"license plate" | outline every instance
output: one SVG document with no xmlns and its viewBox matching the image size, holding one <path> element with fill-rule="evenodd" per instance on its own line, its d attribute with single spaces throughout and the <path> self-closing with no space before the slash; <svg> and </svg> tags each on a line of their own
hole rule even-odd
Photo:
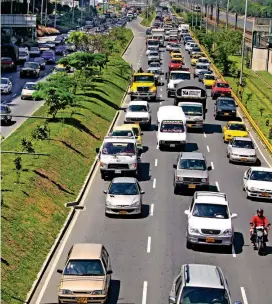
<svg viewBox="0 0 272 304">
<path fill-rule="evenodd" d="M 127 211 L 120 211 L 119 214 L 127 214 Z"/>
<path fill-rule="evenodd" d="M 210 237 L 207 237 L 206 240 L 207 243 L 214 243 L 215 241 L 215 239 Z"/>
<path fill-rule="evenodd" d="M 170 144 L 170 147 L 175 147 L 175 144 Z"/>
<path fill-rule="evenodd" d="M 225 116 L 228 116 L 230 114 L 228 113 L 224 113 Z"/>
<path fill-rule="evenodd" d="M 248 159 L 244 158 L 241 158 L 242 161 L 246 161 Z"/>
<path fill-rule="evenodd" d="M 196 185 L 192 184 L 189 184 L 188 187 L 189 188 L 193 189 L 196 188 Z"/>
<path fill-rule="evenodd" d="M 187 124 L 187 127 L 192 127 L 192 124 Z"/>
<path fill-rule="evenodd" d="M 268 197 L 270 195 L 267 193 L 262 193 L 262 196 Z"/>
<path fill-rule="evenodd" d="M 88 303 L 88 299 L 86 298 L 78 298 L 77 301 L 78 304 L 80 303 L 81 304 L 87 304 Z"/>
<path fill-rule="evenodd" d="M 115 170 L 116 175 L 117 174 L 121 174 L 121 170 Z"/>
</svg>

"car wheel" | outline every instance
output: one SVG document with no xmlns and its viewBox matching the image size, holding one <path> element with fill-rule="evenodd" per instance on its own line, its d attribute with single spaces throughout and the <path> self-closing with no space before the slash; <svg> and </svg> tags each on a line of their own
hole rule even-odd
<svg viewBox="0 0 272 304">
<path fill-rule="evenodd" d="M 174 185 L 174 193 L 175 195 L 179 194 L 179 187 L 176 185 Z"/>
<path fill-rule="evenodd" d="M 232 254 L 232 246 L 234 245 L 230 244 L 232 245 L 224 246 L 226 247 L 225 250 L 227 254 Z"/>
<path fill-rule="evenodd" d="M 229 162 L 231 165 L 232 161 L 229 156 Z"/>
<path fill-rule="evenodd" d="M 192 249 L 193 247 L 193 246 L 187 239 L 186 244 L 186 248 L 188 249 Z"/>
<path fill-rule="evenodd" d="M 216 121 L 218 118 L 217 114 L 214 114 L 214 117 Z"/>
<path fill-rule="evenodd" d="M 103 172 L 101 172 L 101 177 L 104 181 L 106 178 L 106 174 Z"/>
<path fill-rule="evenodd" d="M 171 96 L 170 92 L 167 92 L 167 97 L 171 97 Z"/>
</svg>

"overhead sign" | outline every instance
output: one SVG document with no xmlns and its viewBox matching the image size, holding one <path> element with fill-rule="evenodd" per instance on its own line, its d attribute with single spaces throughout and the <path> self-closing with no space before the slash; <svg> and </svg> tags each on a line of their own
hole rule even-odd
<svg viewBox="0 0 272 304">
<path fill-rule="evenodd" d="M 193 97 L 191 98 L 201 97 L 201 90 L 187 89 L 182 89 L 181 96 L 184 97 Z"/>
</svg>

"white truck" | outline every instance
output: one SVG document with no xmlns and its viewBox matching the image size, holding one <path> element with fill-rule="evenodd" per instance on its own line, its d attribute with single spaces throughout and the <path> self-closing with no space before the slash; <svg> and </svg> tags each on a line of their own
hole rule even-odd
<svg viewBox="0 0 272 304">
<path fill-rule="evenodd" d="M 170 71 L 170 72 L 165 74 L 166 77 L 168 82 L 167 87 L 167 97 L 175 96 L 176 88 L 177 84 L 185 80 L 189 80 L 191 79 L 191 75 L 190 71 L 174 70 L 175 71 Z"/>
<path fill-rule="evenodd" d="M 204 124 L 205 116 L 205 111 L 203 108 L 203 104 L 198 102 L 181 102 L 177 105 L 181 107 L 186 117 L 186 122 L 187 128 L 191 128 L 202 129 Z"/>
</svg>

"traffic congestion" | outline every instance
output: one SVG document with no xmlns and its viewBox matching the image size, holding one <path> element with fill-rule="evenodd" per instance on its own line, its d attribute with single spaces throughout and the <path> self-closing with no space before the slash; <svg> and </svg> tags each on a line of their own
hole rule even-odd
<svg viewBox="0 0 272 304">
<path fill-rule="evenodd" d="M 96 149 L 98 163 L 83 198 L 84 208 L 76 214 L 44 276 L 31 303 L 112 303 L 227 304 L 270 304 L 272 297 L 270 285 L 272 248 L 269 244 L 272 192 L 272 169 L 259 144 L 251 134 L 250 128 L 243 120 L 228 83 L 221 80 L 212 69 L 212 65 L 201 49 L 183 18 L 176 16 L 167 2 L 157 7 L 155 17 L 151 27 L 147 29 L 139 24 L 133 9 L 128 11 L 127 17 L 134 20 L 126 25 L 133 30 L 134 38 L 123 57 L 134 70 L 128 92 L 120 109 L 120 115 L 100 147 Z M 21 95 L 22 100 L 30 98 L 36 82 L 26 82 Z M 8 90 L 12 90 L 13 82 L 6 77 L 4 82 Z M 47 62 L 51 57 L 37 56 Z M 19 71 L 24 75 L 24 68 Z"/>
</svg>

